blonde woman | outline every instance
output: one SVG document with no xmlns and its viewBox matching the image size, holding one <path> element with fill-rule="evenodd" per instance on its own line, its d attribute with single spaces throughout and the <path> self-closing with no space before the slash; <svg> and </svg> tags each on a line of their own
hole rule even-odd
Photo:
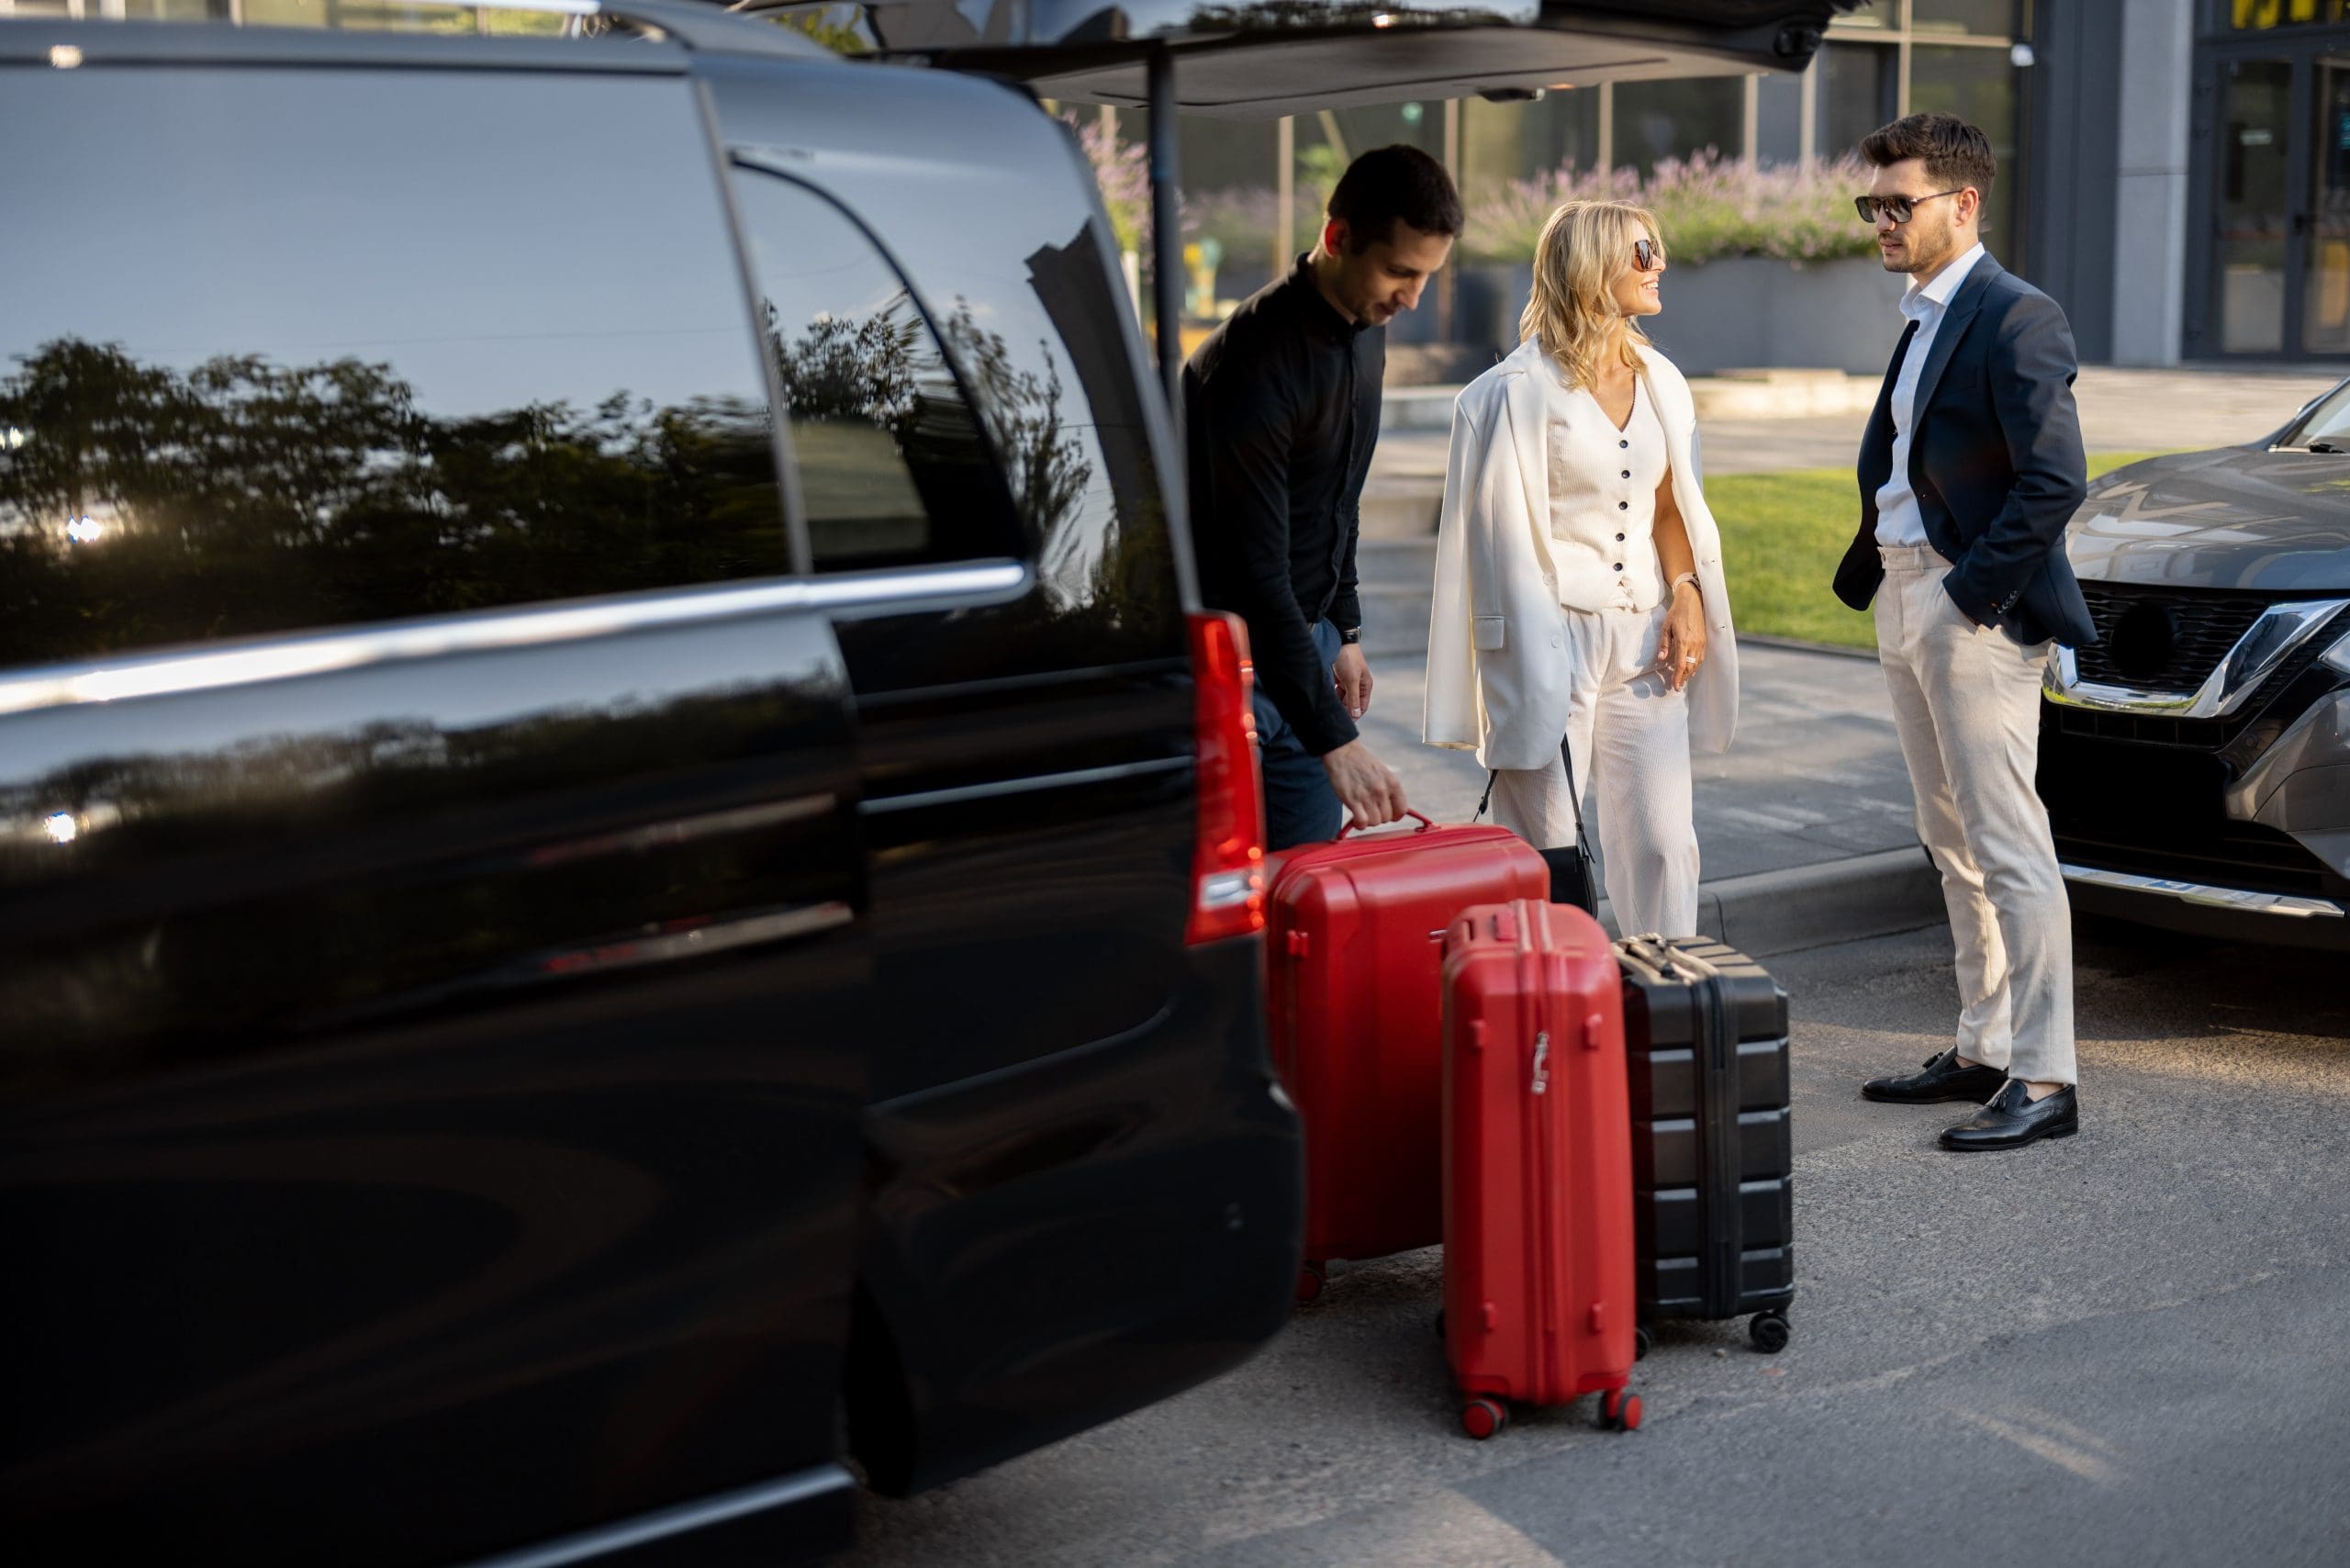
<svg viewBox="0 0 2350 1568">
<path fill-rule="evenodd" d="M 1723 751 L 1733 731 L 1739 683 L 1718 531 L 1699 487 L 1693 399 L 1684 378 L 1641 332 L 1639 319 L 1659 313 L 1665 256 L 1653 216 L 1627 203 L 1573 200 L 1558 208 L 1539 236 L 1519 348 L 1465 388 L 1457 401 L 1438 546 L 1424 728 L 1428 745 L 1477 750 L 1490 770 L 1495 818 L 1539 847 L 1573 845 L 1582 816 L 1566 772 L 1596 797 L 1606 890 L 1622 934 L 1695 935 L 1700 870 L 1693 818 L 1691 746 Z"/>
</svg>

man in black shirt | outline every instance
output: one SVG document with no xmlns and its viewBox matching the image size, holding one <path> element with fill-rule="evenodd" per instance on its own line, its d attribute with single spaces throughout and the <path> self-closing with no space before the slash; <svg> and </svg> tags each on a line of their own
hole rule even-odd
<svg viewBox="0 0 2350 1568">
<path fill-rule="evenodd" d="M 1464 225 L 1460 199 L 1440 163 L 1401 144 L 1367 152 L 1349 166 L 1330 196 L 1321 241 L 1286 276 L 1251 297 L 1192 355 L 1183 374 L 1192 514 L 1204 602 L 1243 616 L 1250 636 L 1270 847 L 1332 839 L 1347 816 L 1368 827 L 1401 818 L 1406 804 L 1402 781 L 1360 741 L 1355 724 L 1370 705 L 1372 680 L 1361 651 L 1356 562 L 1360 498 L 1379 431 L 1385 324 L 1416 304 Z"/>
</svg>

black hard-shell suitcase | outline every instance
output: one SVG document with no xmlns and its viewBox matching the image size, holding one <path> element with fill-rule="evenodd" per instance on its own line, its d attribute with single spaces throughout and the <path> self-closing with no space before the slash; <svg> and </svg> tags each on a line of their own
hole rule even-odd
<svg viewBox="0 0 2350 1568">
<path fill-rule="evenodd" d="M 1707 938 L 1661 939 L 1651 935 L 1618 942 L 1633 1136 L 1636 1265 L 1640 1316 L 1720 1319 L 1753 1313 L 1749 1337 L 1759 1350 L 1775 1352 L 1788 1341 L 1785 1310 L 1793 1296 L 1790 1093 L 1787 996 L 1762 967 L 1733 949 Z"/>
</svg>

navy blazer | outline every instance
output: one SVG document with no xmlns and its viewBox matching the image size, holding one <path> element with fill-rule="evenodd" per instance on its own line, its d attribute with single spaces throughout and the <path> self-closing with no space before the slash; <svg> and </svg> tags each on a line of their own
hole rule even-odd
<svg viewBox="0 0 2350 1568">
<path fill-rule="evenodd" d="M 2098 640 L 2064 549 L 2065 531 L 2086 494 L 2085 462 L 2072 386 L 2077 368 L 2074 341 L 2061 307 L 1985 255 L 1950 300 L 1918 382 L 1909 473 L 1930 544 L 1953 564 L 1943 587 L 1964 614 L 2025 645 L 2053 638 L 2076 648 Z M 1900 364 L 1889 367 L 1863 439 L 1858 467 L 1862 524 L 1833 580 L 1838 598 L 1855 610 L 1867 609 L 1884 576 L 1876 542 L 1877 494 L 1891 474 L 1895 431 L 1890 403 Z"/>
</svg>

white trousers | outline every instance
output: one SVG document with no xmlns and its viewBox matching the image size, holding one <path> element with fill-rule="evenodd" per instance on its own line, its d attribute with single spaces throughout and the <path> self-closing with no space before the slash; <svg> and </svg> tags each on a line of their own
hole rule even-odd
<svg viewBox="0 0 2350 1568">
<path fill-rule="evenodd" d="M 1562 610 L 1564 654 L 1573 671 L 1568 732 L 1578 788 L 1595 795 L 1604 841 L 1586 832 L 1585 842 L 1598 851 L 1606 891 L 1620 935 L 1696 935 L 1699 874 L 1685 694 L 1673 691 L 1655 662 L 1663 633 L 1666 606 L 1649 611 Z M 1498 771 L 1494 779 L 1494 820 L 1540 848 L 1568 846 L 1574 840 L 1576 817 L 1562 759 L 1555 754 L 1544 768 Z"/>
<path fill-rule="evenodd" d="M 2035 790 L 2041 681 L 2052 644 L 2020 646 L 1998 630 L 1972 622 L 1942 588 L 1950 563 L 1929 547 L 1884 548 L 1886 576 L 1874 605 L 1882 666 L 1916 800 L 1916 826 L 1939 868 L 1953 940 L 1962 1005 L 1956 1042 L 1960 1055 L 2006 1070 L 2014 1079 L 2070 1084 L 2076 1079 L 2070 911 L 2046 812 Z"/>
</svg>

